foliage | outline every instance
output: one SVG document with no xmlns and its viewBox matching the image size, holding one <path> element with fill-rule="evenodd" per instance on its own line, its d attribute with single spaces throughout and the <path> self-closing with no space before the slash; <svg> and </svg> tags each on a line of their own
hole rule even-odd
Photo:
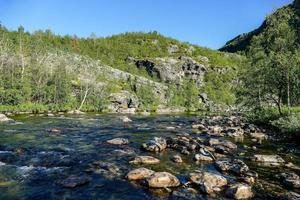
<svg viewBox="0 0 300 200">
<path fill-rule="evenodd" d="M 271 124 L 277 128 L 283 133 L 300 134 L 300 115 L 299 113 L 297 114 L 293 114 L 285 117 L 281 117 L 278 119 L 271 122 Z"/>
</svg>

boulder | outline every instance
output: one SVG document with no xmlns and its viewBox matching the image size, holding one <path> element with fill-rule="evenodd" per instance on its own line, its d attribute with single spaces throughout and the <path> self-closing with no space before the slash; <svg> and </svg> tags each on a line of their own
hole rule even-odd
<svg viewBox="0 0 300 200">
<path fill-rule="evenodd" d="M 150 176 L 155 173 L 155 172 L 146 168 L 137 168 L 139 169 L 135 169 L 129 172 L 126 176 L 127 179 L 130 180 L 139 180 L 148 178 Z"/>
<path fill-rule="evenodd" d="M 268 138 L 267 135 L 261 132 L 251 132 L 250 135 L 250 137 L 259 141 L 261 141 Z"/>
<path fill-rule="evenodd" d="M 196 161 L 205 161 L 209 162 L 215 160 L 210 156 L 209 156 L 201 154 L 195 154 L 195 157 L 194 157 Z"/>
<path fill-rule="evenodd" d="M 68 111 L 67 114 L 81 115 L 84 115 L 85 113 L 79 110 L 70 110 L 72 111 Z"/>
<path fill-rule="evenodd" d="M 182 163 L 183 161 L 181 157 L 182 156 L 176 155 L 174 155 L 171 159 L 173 162 L 178 163 Z"/>
<path fill-rule="evenodd" d="M 5 115 L 0 113 L 0 123 L 4 123 L 13 122 L 13 120 L 9 118 Z"/>
<path fill-rule="evenodd" d="M 243 137 L 244 133 L 244 130 L 242 128 L 238 127 L 229 127 L 231 128 L 227 128 L 225 131 L 227 136 L 232 137 Z"/>
<path fill-rule="evenodd" d="M 153 137 L 155 138 L 151 139 L 147 142 L 142 144 L 142 148 L 148 151 L 155 152 L 160 152 L 166 149 L 167 147 L 167 143 L 165 139 L 160 137 Z"/>
<path fill-rule="evenodd" d="M 137 96 L 125 90 L 121 90 L 120 92 L 110 94 L 109 99 L 110 103 L 108 107 L 108 109 L 112 111 L 112 112 L 125 113 L 130 113 L 135 112 L 135 109 L 133 108 L 137 108 L 139 104 L 139 101 Z"/>
<path fill-rule="evenodd" d="M 198 172 L 194 173 L 190 173 L 189 178 L 192 182 L 193 183 L 199 185 L 201 190 L 206 193 L 209 194 L 216 192 L 220 192 L 223 188 L 223 187 L 227 185 L 228 183 L 226 178 L 220 175 L 209 172 Z"/>
<path fill-rule="evenodd" d="M 151 188 L 161 188 L 174 187 L 178 187 L 180 184 L 180 180 L 179 182 L 178 178 L 171 174 L 167 172 L 156 172 L 146 179 L 146 184 Z"/>
<path fill-rule="evenodd" d="M 261 155 L 257 154 L 255 155 L 250 159 L 254 162 L 269 163 L 282 163 L 286 162 L 279 156 L 277 155 Z"/>
<path fill-rule="evenodd" d="M 228 171 L 237 174 L 241 174 L 245 173 L 249 171 L 249 167 L 242 161 L 238 159 L 235 159 L 232 161 L 225 160 L 217 161 L 215 163 L 216 168 L 220 170 L 221 171 Z"/>
<path fill-rule="evenodd" d="M 132 161 L 129 162 L 132 164 L 157 164 L 161 161 L 160 160 L 151 156 L 139 156 L 135 157 Z"/>
<path fill-rule="evenodd" d="M 283 184 L 288 187 L 293 188 L 300 188 L 300 177 L 296 174 L 292 172 L 289 172 L 285 173 L 281 173 L 279 176 Z"/>
<path fill-rule="evenodd" d="M 128 117 L 126 116 L 121 116 L 120 119 L 121 120 L 123 121 L 121 122 L 128 123 L 133 121 Z"/>
<path fill-rule="evenodd" d="M 90 182 L 90 178 L 86 176 L 82 176 L 72 175 L 67 178 L 68 179 L 62 180 L 57 182 L 57 184 L 61 185 L 63 187 L 69 188 L 73 188 L 84 185 Z"/>
<path fill-rule="evenodd" d="M 253 197 L 254 195 L 252 191 L 252 187 L 246 184 L 237 183 L 229 187 L 226 192 L 226 196 L 230 197 L 228 198 L 239 199 L 249 199 Z"/>
<path fill-rule="evenodd" d="M 113 138 L 115 139 L 107 140 L 106 143 L 114 145 L 125 145 L 129 144 L 129 140 L 124 138 Z"/>
</svg>

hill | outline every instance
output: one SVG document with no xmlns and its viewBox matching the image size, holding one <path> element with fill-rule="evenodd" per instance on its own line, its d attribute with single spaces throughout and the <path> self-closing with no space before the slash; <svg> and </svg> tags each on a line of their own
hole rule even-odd
<svg viewBox="0 0 300 200">
<path fill-rule="evenodd" d="M 238 55 L 216 51 L 187 43 L 163 36 L 157 32 L 143 33 L 126 33 L 104 38 L 98 37 L 93 34 L 88 38 L 79 38 L 75 36 L 62 36 L 56 35 L 49 30 L 32 33 L 26 32 L 22 26 L 16 31 L 10 31 L 1 25 L 0 30 L 0 62 L 0 97 L 1 111 L 22 111 L 61 110 L 65 111 L 77 109 L 87 111 L 134 112 L 140 110 L 165 111 L 165 108 L 178 108 L 186 110 L 193 110 L 211 108 L 217 105 L 227 106 L 233 104 L 235 100 L 233 83 L 236 76 L 236 72 L 242 57 Z"/>
</svg>

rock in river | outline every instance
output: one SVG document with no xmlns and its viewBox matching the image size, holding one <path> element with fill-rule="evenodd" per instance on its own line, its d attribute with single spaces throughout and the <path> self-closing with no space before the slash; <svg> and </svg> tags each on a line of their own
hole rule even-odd
<svg viewBox="0 0 300 200">
<path fill-rule="evenodd" d="M 142 146 L 145 150 L 153 152 L 160 152 L 167 148 L 167 143 L 165 139 L 160 137 L 154 137 L 154 138 L 145 143 L 142 144 Z"/>
<path fill-rule="evenodd" d="M 256 154 L 258 155 L 255 155 L 250 159 L 255 162 L 270 163 L 283 163 L 285 162 L 280 156 L 276 155 L 262 155 Z"/>
<path fill-rule="evenodd" d="M 225 185 L 226 186 L 228 184 L 226 178 L 220 175 L 214 173 L 208 172 L 198 172 L 194 173 L 190 173 L 189 178 L 192 182 L 200 186 L 200 189 L 204 192 L 208 194 L 221 191 Z"/>
<path fill-rule="evenodd" d="M 61 185 L 63 187 L 69 188 L 73 188 L 84 185 L 90 182 L 90 178 L 86 176 L 82 176 L 72 175 L 67 178 L 68 179 L 62 180 L 57 182 L 57 184 Z"/>
<path fill-rule="evenodd" d="M 122 138 L 115 138 L 113 139 L 105 141 L 109 144 L 118 145 L 125 145 L 129 144 L 129 143 L 128 139 Z"/>
<path fill-rule="evenodd" d="M 133 159 L 135 160 L 130 161 L 130 163 L 135 164 L 157 164 L 161 161 L 160 160 L 151 156 L 138 156 Z"/>
<path fill-rule="evenodd" d="M 292 188 L 300 188 L 300 177 L 296 174 L 292 172 L 287 172 L 289 173 L 282 173 L 279 175 L 282 182 L 285 186 Z"/>
<path fill-rule="evenodd" d="M 174 187 L 178 187 L 180 184 L 180 180 L 179 182 L 178 178 L 171 174 L 167 172 L 156 172 L 146 179 L 146 181 L 147 185 L 151 188 L 159 188 Z"/>
<path fill-rule="evenodd" d="M 228 171 L 232 172 L 236 174 L 242 174 L 247 172 L 248 170 L 249 172 L 249 168 L 243 161 L 236 159 L 232 160 L 234 161 L 224 160 L 216 161 L 215 164 L 216 168 L 222 171 Z"/>
<path fill-rule="evenodd" d="M 9 118 L 5 115 L 0 113 L 0 123 L 2 123 L 13 122 L 13 120 Z"/>
<path fill-rule="evenodd" d="M 183 161 L 181 157 L 182 156 L 176 155 L 174 155 L 171 159 L 173 162 L 178 163 L 182 163 Z"/>
<path fill-rule="evenodd" d="M 139 180 L 148 178 L 150 176 L 155 173 L 155 172 L 146 168 L 137 168 L 139 169 L 135 169 L 129 172 L 126 176 L 127 179 L 130 180 Z"/>
<path fill-rule="evenodd" d="M 239 184 L 235 184 L 229 187 L 226 192 L 226 196 L 227 196 L 234 199 L 249 199 L 253 197 L 253 193 L 250 185 L 243 184 L 237 183 Z"/>
</svg>

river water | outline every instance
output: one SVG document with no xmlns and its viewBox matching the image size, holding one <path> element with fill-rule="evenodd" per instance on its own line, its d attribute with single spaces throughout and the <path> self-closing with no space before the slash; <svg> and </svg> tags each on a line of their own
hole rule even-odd
<svg viewBox="0 0 300 200">
<path fill-rule="evenodd" d="M 192 156 L 182 156 L 184 163 L 179 164 L 171 161 L 170 157 L 178 153 L 170 149 L 158 154 L 154 154 L 141 150 L 141 144 L 154 136 L 164 137 L 173 136 L 179 133 L 187 133 L 194 134 L 190 124 L 198 121 L 199 116 L 187 115 L 181 115 L 129 116 L 134 121 L 126 125 L 122 122 L 118 115 L 98 114 L 89 114 L 81 116 L 66 116 L 48 117 L 27 115 L 15 117 L 16 123 L 4 125 L 0 125 L 0 199 L 26 199 L 30 200 L 41 199 L 134 199 L 225 199 L 220 193 L 210 198 L 201 193 L 193 194 L 181 188 L 176 188 L 172 191 L 150 189 L 135 182 L 130 182 L 124 178 L 127 172 L 137 167 L 128 163 L 137 155 L 150 155 L 160 159 L 161 163 L 157 165 L 145 166 L 155 171 L 166 171 L 176 175 L 183 183 L 187 174 L 194 170 L 217 171 L 212 163 L 195 163 Z M 291 171 L 299 174 L 300 170 L 290 170 L 284 167 L 275 167 L 259 166 L 254 163 L 245 161 L 251 169 L 259 172 L 259 181 L 254 187 L 256 200 L 271 197 L 273 193 L 289 191 L 274 176 L 280 172 Z M 295 165 L 300 166 L 298 147 L 292 143 L 274 142 L 265 141 L 261 144 L 256 144 L 257 150 L 249 150 L 240 158 L 242 159 L 255 153 L 274 154 L 280 154 L 287 161 L 292 161 Z M 86 176 L 90 177 L 90 183 L 71 189 L 61 187 L 57 182 L 68 177 L 69 175 Z M 91 163 L 98 161 L 111 164 L 115 170 L 106 170 L 91 171 Z M 129 139 L 130 145 L 119 146 L 106 144 L 105 140 L 120 137 Z M 250 140 L 234 141 L 240 147 L 244 145 L 252 145 Z M 48 131 L 53 128 L 60 129 L 62 133 L 56 134 Z M 236 179 L 233 175 L 225 175 L 229 179 Z M 270 184 L 267 188 L 262 189 L 261 185 Z M 168 127 L 173 126 L 175 130 Z M 292 190 L 298 193 L 299 190 Z"/>
</svg>

